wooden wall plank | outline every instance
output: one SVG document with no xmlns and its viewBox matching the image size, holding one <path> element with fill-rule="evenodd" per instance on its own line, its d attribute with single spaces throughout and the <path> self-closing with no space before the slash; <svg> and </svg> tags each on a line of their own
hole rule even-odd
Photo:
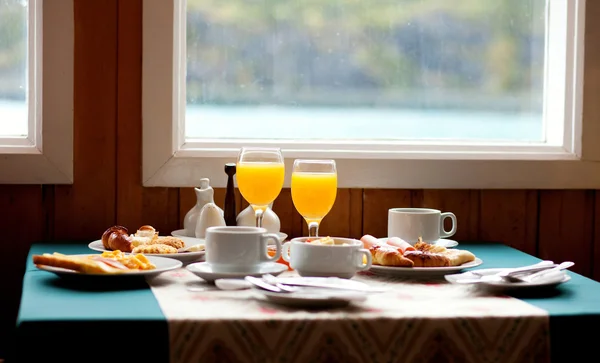
<svg viewBox="0 0 600 363">
<path fill-rule="evenodd" d="M 461 241 L 477 241 L 479 238 L 479 191 L 469 190 L 416 190 L 412 192 L 411 202 L 413 207 L 438 209 L 444 212 L 451 212 L 455 214 L 457 218 L 457 233 L 449 239 Z M 448 222 L 446 229 L 451 228 Z"/>
<path fill-rule="evenodd" d="M 2 232 L 0 236 L 0 244 L 3 248 L 0 266 L 0 274 L 3 278 L 0 302 L 0 357 L 5 357 L 10 347 L 9 340 L 16 323 L 16 318 L 21 294 L 22 282 L 26 258 L 31 244 L 42 241 L 45 231 L 45 217 L 44 204 L 41 185 L 0 185 L 0 225 Z"/>
<path fill-rule="evenodd" d="M 539 237 L 539 258 L 550 259 L 556 262 L 571 261 L 575 262 L 575 266 L 571 270 L 591 277 L 593 255 L 594 191 L 586 190 L 544 190 L 540 192 Z"/>
<path fill-rule="evenodd" d="M 595 193 L 594 220 L 594 231 L 593 244 L 592 267 L 593 269 L 591 277 L 596 280 L 600 282 L 600 191 L 596 189 Z"/>
<path fill-rule="evenodd" d="M 483 190 L 481 193 L 480 221 L 479 226 L 481 239 L 484 241 L 501 242 L 518 249 L 531 254 L 536 254 L 537 250 L 537 238 L 538 192 L 529 190 Z"/>
<path fill-rule="evenodd" d="M 275 201 L 273 206 L 273 210 L 279 217 L 281 224 L 280 231 L 286 233 L 289 239 L 302 236 L 303 235 L 302 228 L 304 221 L 293 205 L 290 188 L 283 188 L 281 192 Z M 244 209 L 247 203 L 244 199 Z"/>
<path fill-rule="evenodd" d="M 141 183 L 142 140 L 141 100 L 142 92 L 142 0 L 118 1 L 118 48 L 117 107 L 116 152 L 118 156 L 116 162 L 116 182 L 117 186 L 116 211 L 116 223 L 125 226 L 134 232 L 140 226 L 152 223 L 145 219 L 143 206 L 144 202 L 144 189 Z"/>
<path fill-rule="evenodd" d="M 411 190 L 389 189 L 365 189 L 363 199 L 363 233 L 372 235 L 378 237 L 387 237 L 388 211 L 390 208 L 411 207 Z"/>
<path fill-rule="evenodd" d="M 360 239 L 363 235 L 363 197 L 364 189 L 350 189 L 350 199 L 349 224 L 350 222 L 349 231 L 349 237 Z"/>
<path fill-rule="evenodd" d="M 59 240 L 87 240 L 99 237 L 107 227 L 115 223 L 116 185 L 116 108 L 117 90 L 116 86 L 117 72 L 117 0 L 100 0 L 94 1 L 74 0 L 75 21 L 74 52 L 74 183 L 70 186 L 55 186 L 55 238 Z"/>
</svg>

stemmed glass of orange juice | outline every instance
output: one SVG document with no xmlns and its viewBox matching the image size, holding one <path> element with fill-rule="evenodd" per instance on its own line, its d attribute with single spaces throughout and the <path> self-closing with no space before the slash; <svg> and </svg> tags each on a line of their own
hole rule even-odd
<svg viewBox="0 0 600 363">
<path fill-rule="evenodd" d="M 319 225 L 322 220 L 330 211 L 335 201 L 337 192 L 337 175 L 336 164 L 334 160 L 308 160 L 296 159 L 293 166 L 291 185 L 291 192 L 294 205 L 297 210 L 305 220 L 308 225 L 309 233 L 309 237 L 317 237 Z"/>
<path fill-rule="evenodd" d="M 284 161 L 280 148 L 275 148 L 243 147 L 239 153 L 236 168 L 236 177 L 239 190 L 243 197 L 251 206 L 256 214 L 256 227 L 262 227 L 262 217 L 269 204 L 275 200 L 283 188 L 285 170 L 284 167 Z"/>
</svg>

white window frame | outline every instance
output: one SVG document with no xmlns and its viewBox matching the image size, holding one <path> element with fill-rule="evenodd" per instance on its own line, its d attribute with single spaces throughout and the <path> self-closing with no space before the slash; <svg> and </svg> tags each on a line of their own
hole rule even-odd
<svg viewBox="0 0 600 363">
<path fill-rule="evenodd" d="M 241 145 L 275 145 L 281 147 L 286 159 L 286 186 L 289 186 L 289 175 L 293 159 L 301 157 L 320 158 L 335 158 L 338 165 L 338 187 L 363 188 L 535 188 L 600 188 L 600 141 L 597 137 L 583 136 L 582 130 L 597 130 L 600 126 L 600 119 L 594 118 L 582 119 L 585 0 L 550 0 L 547 16 L 549 22 L 545 74 L 546 89 L 544 107 L 544 122 L 550 126 L 546 144 L 524 143 L 424 142 L 354 142 L 352 146 L 344 142 L 256 140 L 237 141 L 195 140 L 186 142 L 184 129 L 185 101 L 185 18 L 186 0 L 143 0 L 143 64 L 142 83 L 143 157 L 142 173 L 144 186 L 183 187 L 196 186 L 201 177 L 211 178 L 213 186 L 223 187 L 227 183 L 223 169 L 225 163 L 234 161 Z"/>
<path fill-rule="evenodd" d="M 35 0 L 28 0 L 29 13 L 28 20 L 28 92 L 27 96 L 28 112 L 28 137 L 0 138 L 0 184 L 73 184 L 73 49 L 74 33 L 73 0 L 55 0 L 51 1 Z M 1 120 L 6 123 L 11 120 Z"/>
</svg>

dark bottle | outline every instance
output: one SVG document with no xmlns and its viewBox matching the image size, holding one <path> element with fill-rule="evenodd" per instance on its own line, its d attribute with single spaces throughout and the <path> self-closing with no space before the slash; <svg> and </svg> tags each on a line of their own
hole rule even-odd
<svg viewBox="0 0 600 363">
<path fill-rule="evenodd" d="M 236 172 L 236 163 L 226 163 L 225 166 L 225 172 L 228 176 L 224 207 L 224 216 L 225 222 L 227 226 L 236 226 L 236 206 L 234 188 L 234 176 Z"/>
</svg>

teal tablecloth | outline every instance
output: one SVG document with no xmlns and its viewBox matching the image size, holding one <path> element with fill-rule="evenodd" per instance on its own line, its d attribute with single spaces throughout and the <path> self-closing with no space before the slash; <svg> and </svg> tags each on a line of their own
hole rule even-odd
<svg viewBox="0 0 600 363">
<path fill-rule="evenodd" d="M 67 254 L 88 253 L 89 249 L 84 245 L 61 245 L 37 244 L 31 249 L 23 284 L 23 290 L 16 332 L 15 361 L 24 362 L 49 360 L 85 362 L 96 361 L 119 362 L 166 362 L 168 358 L 168 325 L 152 292 L 144 280 L 124 286 L 76 286 L 65 284 L 53 274 L 38 270 L 31 262 L 31 255 L 55 251 Z M 552 360 L 556 362 L 575 361 L 595 352 L 595 331 L 600 322 L 600 283 L 571 272 L 572 280 L 562 285 L 548 296 L 521 297 L 524 301 L 548 311 L 550 318 Z M 498 244 L 471 244 L 464 247 L 480 257 L 485 263 L 479 268 L 514 267 L 535 263 L 538 259 L 509 247 Z M 69 352 L 76 348 L 83 348 L 92 354 L 74 358 Z M 147 346 L 141 349 L 135 349 L 140 336 Z"/>
</svg>

